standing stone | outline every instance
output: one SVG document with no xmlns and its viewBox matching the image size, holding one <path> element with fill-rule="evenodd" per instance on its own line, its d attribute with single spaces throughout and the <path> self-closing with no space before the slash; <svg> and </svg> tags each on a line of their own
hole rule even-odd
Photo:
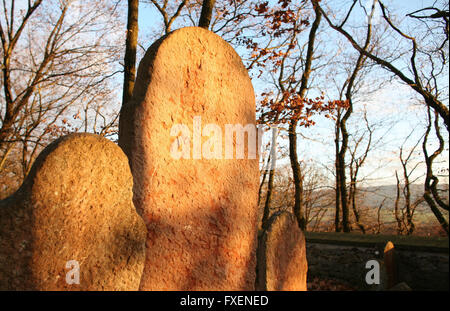
<svg viewBox="0 0 450 311">
<path fill-rule="evenodd" d="M 0 202 L 0 290 L 138 290 L 145 257 L 145 224 L 136 212 L 132 202 L 132 178 L 126 156 L 119 147 L 109 140 L 93 134 L 72 134 L 57 140 L 44 149 L 36 160 L 30 172 L 19 190 L 10 197 Z"/>
<path fill-rule="evenodd" d="M 245 137 L 245 154 L 243 159 L 225 159 L 226 124 L 255 127 L 255 102 L 253 88 L 247 72 L 240 58 L 230 45 L 214 33 L 201 28 L 191 27 L 177 30 L 156 41 L 148 50 L 139 67 L 132 100 L 122 108 L 120 123 L 120 145 L 128 155 L 134 179 L 134 200 L 137 210 L 143 217 L 148 229 L 146 262 L 141 286 L 141 290 L 254 290 L 257 216 L 257 198 L 259 178 L 258 159 L 247 159 L 251 152 L 247 144 L 247 133 Z M 216 139 L 217 144 L 212 144 L 208 135 Z"/>
<path fill-rule="evenodd" d="M 388 241 L 384 249 L 384 261 L 387 277 L 387 285 L 386 289 L 388 289 L 394 287 L 398 282 L 398 272 L 397 263 L 394 245 L 391 241 Z"/>
<path fill-rule="evenodd" d="M 267 229 L 260 233 L 259 239 L 258 256 L 258 275 L 256 283 L 257 290 L 280 291 L 307 291 L 307 272 L 308 268 L 306 254 L 306 244 L 305 237 L 295 218 L 291 213 L 285 212 L 280 212 L 272 215 L 268 222 L 269 224 Z"/>
</svg>

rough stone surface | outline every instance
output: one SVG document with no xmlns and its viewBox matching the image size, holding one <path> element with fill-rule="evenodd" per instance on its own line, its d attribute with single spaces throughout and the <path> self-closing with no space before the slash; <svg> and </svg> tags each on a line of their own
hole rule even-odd
<svg viewBox="0 0 450 311">
<path fill-rule="evenodd" d="M 190 143 L 190 159 L 174 159 L 169 150 L 177 138 L 169 135 L 174 124 L 185 124 L 193 137 L 193 118 L 201 116 L 201 128 L 210 123 L 218 125 L 222 131 L 222 145 L 220 149 L 224 154 L 224 124 L 255 124 L 255 102 L 253 88 L 247 72 L 240 58 L 230 45 L 213 33 L 201 28 L 189 27 L 174 31 L 154 43 L 148 50 L 139 67 L 132 100 L 122 109 L 120 123 L 120 145 L 129 157 L 134 179 L 134 200 L 137 210 L 143 217 L 148 229 L 146 262 L 141 286 L 141 290 L 254 290 L 257 216 L 257 198 L 259 175 L 257 159 L 193 159 L 193 143 Z M 209 138 L 202 137 L 202 144 Z"/>
<path fill-rule="evenodd" d="M 55 141 L 42 151 L 20 189 L 10 197 L 0 202 L 0 290 L 138 290 L 145 257 L 145 244 L 146 230 L 144 222 L 136 212 L 132 202 L 132 178 L 127 159 L 122 150 L 111 141 L 93 134 L 71 134 Z M 70 260 L 78 261 L 80 269 L 80 284 L 66 284 L 66 274 L 74 267 L 65 265 Z"/>
<path fill-rule="evenodd" d="M 307 291 L 307 275 L 308 267 L 306 253 L 306 244 L 305 237 L 295 218 L 291 213 L 284 212 L 270 219 L 271 224 L 267 230 L 260 235 L 258 251 L 258 276 L 256 286 L 258 290 L 281 291 Z"/>
</svg>

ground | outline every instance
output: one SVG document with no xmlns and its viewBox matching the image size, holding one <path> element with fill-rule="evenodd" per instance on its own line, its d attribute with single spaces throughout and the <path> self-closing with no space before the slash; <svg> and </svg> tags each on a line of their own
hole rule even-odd
<svg viewBox="0 0 450 311">
<path fill-rule="evenodd" d="M 367 262 L 374 259 L 382 262 L 384 246 L 387 241 L 386 236 L 363 236 L 336 234 L 307 234 L 308 290 L 375 290 L 380 289 L 373 285 L 369 286 L 365 282 L 365 276 L 369 270 L 365 267 Z M 396 240 L 395 248 L 396 260 L 398 266 L 399 282 L 405 282 L 414 290 L 449 290 L 449 265 L 448 238 L 430 239 L 419 240 L 413 237 L 408 243 L 408 237 L 401 237 Z"/>
</svg>

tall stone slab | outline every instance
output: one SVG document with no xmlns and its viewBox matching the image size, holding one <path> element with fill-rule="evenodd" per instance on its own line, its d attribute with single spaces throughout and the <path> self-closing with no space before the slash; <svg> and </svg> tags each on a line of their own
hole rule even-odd
<svg viewBox="0 0 450 311">
<path fill-rule="evenodd" d="M 57 140 L 44 149 L 36 160 L 29 174 L 19 190 L 10 197 L 0 202 L 0 290 L 137 290 L 139 285 L 144 263 L 146 230 L 144 222 L 137 213 L 132 202 L 132 178 L 127 159 L 122 150 L 111 141 L 93 134 L 72 134 Z"/>
<path fill-rule="evenodd" d="M 256 282 L 256 289 L 267 291 L 307 291 L 307 274 L 308 268 L 306 254 L 306 244 L 305 237 L 294 216 L 288 212 L 279 212 L 272 215 L 268 222 L 268 228 L 261 232 L 258 241 L 258 276 Z"/>
<path fill-rule="evenodd" d="M 255 128 L 255 102 L 253 88 L 247 72 L 240 58 L 230 45 L 214 33 L 198 27 L 189 27 L 174 31 L 154 43 L 148 50 L 139 67 L 132 100 L 122 108 L 120 123 L 120 145 L 128 155 L 134 179 L 134 200 L 137 210 L 143 217 L 148 229 L 146 261 L 141 286 L 141 290 L 254 290 L 257 216 L 257 194 L 259 180 L 258 161 L 254 153 L 254 140 L 248 145 L 247 138 L 255 135 L 245 133 L 244 157 L 240 158 L 236 153 L 229 157 L 229 148 L 242 147 L 237 138 L 227 145 L 226 130 L 236 126 L 246 129 Z"/>
</svg>

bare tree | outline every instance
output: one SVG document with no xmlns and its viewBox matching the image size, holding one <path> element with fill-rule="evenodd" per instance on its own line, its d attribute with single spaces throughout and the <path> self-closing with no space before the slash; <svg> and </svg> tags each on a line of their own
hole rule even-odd
<svg viewBox="0 0 450 311">
<path fill-rule="evenodd" d="M 29 3 L 26 11 L 16 31 L 14 28 L 15 24 L 14 20 L 15 12 L 15 4 L 14 0 L 11 4 L 9 15 L 6 5 L 4 3 L 4 16 L 6 24 L 6 30 L 0 22 L 0 37 L 2 44 L 2 72 L 3 92 L 5 103 L 5 111 L 2 117 L 2 125 L 0 129 L 0 147 L 13 133 L 13 126 L 18 118 L 21 109 L 26 105 L 36 88 L 38 81 L 42 79 L 43 71 L 50 61 L 49 56 L 44 60 L 37 69 L 35 76 L 29 87 L 22 91 L 23 96 L 14 98 L 13 89 L 13 84 L 11 80 L 11 61 L 15 50 L 18 44 L 19 39 L 23 32 L 27 23 L 32 15 L 41 4 L 42 0 L 38 0 L 33 3 Z M 50 54 L 47 49 L 51 48 L 54 37 L 53 33 L 57 31 L 61 24 L 65 15 L 65 8 L 61 13 L 61 18 L 58 19 L 57 24 L 47 41 L 45 55 Z"/>
<path fill-rule="evenodd" d="M 342 138 L 340 148 L 336 156 L 336 166 L 337 170 L 336 174 L 337 178 L 337 188 L 339 188 L 340 206 L 342 210 L 342 228 L 344 232 L 350 232 L 351 230 L 348 195 L 346 179 L 346 165 L 345 161 L 346 155 L 348 149 L 349 135 L 347 128 L 347 122 L 353 112 L 354 107 L 353 98 L 355 85 L 359 74 L 367 58 L 364 53 L 365 51 L 372 50 L 370 46 L 372 34 L 372 25 L 370 21 L 367 25 L 367 27 L 364 45 L 361 50 L 356 61 L 349 77 L 345 82 L 342 88 L 345 92 L 345 97 L 349 106 L 340 120 L 338 124 L 339 130 L 336 134 L 341 134 Z M 322 12 L 319 6 L 318 5 L 318 10 Z M 337 208 L 336 213 L 340 212 Z M 355 216 L 359 217 L 356 212 Z M 372 9 L 371 16 L 373 13 Z"/>
<path fill-rule="evenodd" d="M 379 234 L 381 233 L 381 229 L 383 225 L 383 223 L 381 219 L 381 210 L 384 205 L 386 198 L 385 198 L 380 204 L 377 209 L 377 224 L 374 231 L 375 234 Z"/>
<path fill-rule="evenodd" d="M 267 223 L 269 219 L 270 213 L 270 206 L 271 206 L 274 184 L 274 179 L 276 171 L 276 153 L 277 143 L 278 129 L 275 129 L 272 133 L 271 150 L 267 165 L 270 165 L 269 172 L 269 177 L 267 187 L 266 197 L 263 210 L 262 228 L 267 228 Z"/>
<path fill-rule="evenodd" d="M 302 163 L 302 174 L 304 193 L 304 201 L 305 217 L 307 224 L 308 231 L 315 231 L 319 228 L 324 217 L 328 210 L 328 207 L 333 204 L 333 199 L 327 194 L 326 179 L 325 175 L 321 172 L 317 166 L 303 162 Z"/>
<path fill-rule="evenodd" d="M 405 155 L 405 144 L 415 131 L 413 130 L 406 138 L 399 151 L 399 158 L 403 172 L 403 187 L 401 187 L 397 172 L 396 171 L 398 189 L 403 194 L 404 200 L 404 206 L 401 210 L 401 215 L 399 215 L 399 210 L 398 205 L 399 195 L 398 193 L 394 208 L 394 213 L 396 210 L 396 220 L 398 224 L 398 231 L 406 233 L 407 235 L 411 235 L 415 230 L 415 225 L 413 219 L 415 211 L 418 205 L 423 202 L 423 198 L 421 197 L 413 201 L 411 189 L 411 185 L 422 176 L 419 176 L 412 180 L 411 179 L 413 174 L 422 162 L 416 162 L 410 169 L 409 166 L 410 162 L 413 158 L 412 157 L 418 145 L 421 143 L 422 136 Z"/>
<path fill-rule="evenodd" d="M 433 172 L 433 161 L 443 152 L 444 148 L 445 142 L 440 132 L 439 121 L 437 113 L 435 111 L 434 122 L 433 121 L 429 107 L 427 111 L 428 119 L 428 123 L 422 146 L 425 159 L 426 167 L 425 191 L 423 197 L 429 206 L 438 221 L 445 232 L 449 234 L 448 222 L 443 215 L 439 208 L 449 211 L 449 203 L 444 201 L 440 196 L 438 187 L 439 179 Z M 430 155 L 427 149 L 427 142 L 431 129 L 433 125 L 439 144 L 437 149 Z"/>
<path fill-rule="evenodd" d="M 278 92 L 275 98 L 275 102 L 286 102 L 289 93 L 288 89 L 295 87 L 290 83 L 297 73 L 298 67 L 297 68 L 294 63 L 292 70 L 286 73 L 285 68 L 289 66 L 289 60 L 290 53 L 295 46 L 297 35 L 301 30 L 301 25 L 294 23 L 293 31 L 289 33 L 289 36 L 286 36 L 286 40 L 280 44 L 280 47 L 286 46 L 286 49 L 280 61 L 280 69 L 278 73 L 278 77 L 273 81 L 278 91 Z M 274 178 L 277 166 L 273 165 L 269 172 L 268 184 L 262 222 L 264 227 L 269 219 L 270 213 L 270 207 L 272 196 Z M 272 134 L 271 154 L 272 160 L 271 158 L 272 163 L 275 163 L 277 137 L 278 133 L 278 128 Z M 271 122 L 277 125 L 280 115 L 280 111 L 277 111 Z M 261 117 L 262 122 L 266 123 L 266 115 L 263 113 Z"/>
<path fill-rule="evenodd" d="M 289 126 L 289 155 L 293 176 L 295 190 L 294 195 L 295 201 L 293 209 L 294 215 L 296 216 L 299 226 L 302 230 L 306 230 L 307 221 L 304 214 L 303 203 L 303 189 L 301 167 L 298 159 L 297 150 L 297 135 L 296 131 L 298 123 L 298 120 L 292 120 Z M 309 35 L 307 52 L 303 72 L 301 79 L 301 83 L 299 87 L 298 94 L 300 98 L 304 98 L 308 87 L 309 78 L 311 73 L 315 39 L 316 39 L 316 34 L 320 24 L 322 14 L 318 8 L 316 1 L 312 1 L 315 14 L 315 18 L 312 24 Z"/>
<path fill-rule="evenodd" d="M 299 46 L 298 39 L 298 34 L 305 29 L 305 23 L 299 19 L 290 17 L 286 19 L 287 28 L 281 32 L 277 26 L 272 30 L 266 30 L 266 33 L 269 38 L 267 43 L 260 51 L 260 55 L 256 54 L 249 67 L 261 65 L 265 67 L 267 62 L 273 64 L 275 69 L 270 71 L 271 83 L 276 88 L 276 95 L 270 94 L 264 98 L 261 111 L 260 122 L 264 124 L 278 124 L 280 130 L 284 130 L 283 125 L 288 118 L 286 117 L 287 113 L 281 109 L 274 109 L 274 106 L 284 106 L 288 104 L 291 95 L 297 91 L 300 84 L 297 77 L 298 73 L 302 68 L 301 59 L 298 55 L 294 56 L 292 52 Z M 273 164 L 268 174 L 268 182 L 266 198 L 263 211 L 262 226 L 264 229 L 270 217 L 270 207 L 273 193 L 274 181 L 276 174 L 276 170 Z M 267 14 L 269 20 L 283 14 L 287 14 L 288 10 L 277 9 Z M 295 16 L 299 16 L 304 9 L 304 5 L 293 6 L 291 13 Z M 273 132 L 272 148 L 276 147 L 277 131 Z M 274 161 L 275 152 L 271 152 L 271 161 Z M 262 56 L 269 54 L 269 57 Z M 280 37 L 280 33 L 284 35 Z"/>
<path fill-rule="evenodd" d="M 117 18 L 117 5 L 100 0 L 91 0 L 89 8 L 72 1 L 36 1 L 23 2 L 15 1 L 3 1 L 0 19 L 1 59 L 1 77 L 2 91 L 0 95 L 1 104 L 0 115 L 0 162 L 4 164 L 13 149 L 20 148 L 23 167 L 23 175 L 27 173 L 35 156 L 50 140 L 64 132 L 82 130 L 80 110 L 85 112 L 85 119 L 99 118 L 104 120 L 95 125 L 99 132 L 107 135 L 113 126 L 110 119 L 117 120 L 117 115 L 106 104 L 113 101 L 114 95 L 111 77 L 120 72 L 116 63 L 120 51 L 117 42 L 120 23 Z"/>
<path fill-rule="evenodd" d="M 374 1 L 374 5 L 378 3 L 381 10 L 383 19 L 395 34 L 399 35 L 399 40 L 405 40 L 410 43 L 409 69 L 403 70 L 399 68 L 391 61 L 387 57 L 366 49 L 344 28 L 358 0 L 354 0 L 343 21 L 337 24 L 332 22 L 328 14 L 319 6 L 320 10 L 331 27 L 343 35 L 357 51 L 377 64 L 386 69 L 410 87 L 422 97 L 426 105 L 437 111 L 449 131 L 449 112 L 448 107 L 444 104 L 440 98 L 441 94 L 437 90 L 439 89 L 437 76 L 445 75 L 445 67 L 447 63 L 448 53 L 444 47 L 448 42 L 448 14 L 441 14 L 434 18 L 440 18 L 444 20 L 445 29 L 444 36 L 436 49 L 426 50 L 420 46 L 418 39 L 412 35 L 408 35 L 395 24 L 386 7 L 381 1 Z M 432 31 L 430 27 L 425 24 L 425 29 Z M 426 56 L 419 59 L 419 54 Z M 414 17 L 413 12 L 409 16 Z M 438 10 L 441 13 L 446 11 Z M 426 22 L 426 18 L 421 20 Z M 433 37 L 438 35 L 433 33 Z M 428 37 L 424 34 L 423 38 Z M 413 18 L 417 19 L 417 16 Z M 412 76 L 409 76 L 411 72 Z"/>
<path fill-rule="evenodd" d="M 335 227 L 335 232 L 341 232 L 341 195 L 340 186 L 341 184 L 339 170 L 340 172 L 339 165 L 339 157 L 340 145 L 341 129 L 340 125 L 342 120 L 342 109 L 338 109 L 336 118 L 335 123 L 335 137 L 334 141 L 335 145 L 335 164 L 334 162 L 335 168 L 335 217 L 334 221 Z"/>
<path fill-rule="evenodd" d="M 321 18 L 313 3 L 314 20 L 305 41 L 298 40 L 298 34 L 304 29 L 307 24 L 304 19 L 301 19 L 301 14 L 304 9 L 304 4 L 296 7 L 278 11 L 272 13 L 274 28 L 272 33 L 275 40 L 268 39 L 269 44 L 273 41 L 276 48 L 272 48 L 266 45 L 255 54 L 256 66 L 264 65 L 267 60 L 274 59 L 275 68 L 269 72 L 277 91 L 277 96 L 270 98 L 266 97 L 262 104 L 262 117 L 274 118 L 287 125 L 289 144 L 289 158 L 293 174 L 294 196 L 293 212 L 301 229 L 305 231 L 307 223 L 305 216 L 304 197 L 305 193 L 303 184 L 304 176 L 297 152 L 297 127 L 305 127 L 315 124 L 311 119 L 312 114 L 325 112 L 329 115 L 331 111 L 340 105 L 340 101 L 329 101 L 327 105 L 323 101 L 323 97 L 319 97 L 315 100 L 307 98 L 307 91 L 312 87 L 311 74 L 315 69 L 312 64 L 314 58 L 317 62 L 319 55 L 315 54 L 315 41 Z M 281 18 L 282 14 L 286 14 L 286 20 L 290 21 L 286 29 L 280 30 Z M 270 54 L 269 59 L 259 56 Z M 263 5 L 260 11 L 267 11 Z M 285 46 L 285 51 L 279 48 Z"/>
<path fill-rule="evenodd" d="M 372 147 L 372 142 L 374 130 L 370 125 L 367 116 L 367 111 L 364 111 L 364 118 L 366 129 L 365 133 L 368 133 L 368 137 L 367 142 L 361 155 L 357 155 L 357 152 L 363 140 L 366 135 L 364 134 L 355 140 L 354 147 L 349 149 L 351 157 L 349 165 L 350 171 L 349 173 L 350 177 L 350 181 L 348 199 L 349 203 L 348 204 L 352 206 L 352 209 L 354 216 L 356 224 L 363 234 L 367 232 L 364 226 L 361 221 L 361 217 L 359 209 L 357 205 L 358 183 L 358 177 L 360 170 L 364 164 Z"/>
<path fill-rule="evenodd" d="M 396 198 L 394 204 L 394 216 L 396 220 L 397 224 L 397 234 L 400 235 L 403 233 L 403 220 L 400 216 L 399 206 L 401 191 L 400 181 L 397 170 L 395 171 L 396 181 Z"/>
</svg>

